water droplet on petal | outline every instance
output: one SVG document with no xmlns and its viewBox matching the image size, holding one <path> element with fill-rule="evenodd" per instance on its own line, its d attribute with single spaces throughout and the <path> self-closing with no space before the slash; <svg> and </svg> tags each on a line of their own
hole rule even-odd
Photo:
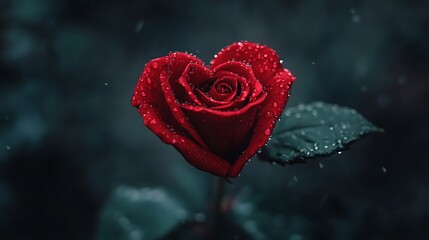
<svg viewBox="0 0 429 240">
<path fill-rule="evenodd" d="M 274 102 L 272 106 L 275 108 L 278 106 L 277 102 Z"/>
<path fill-rule="evenodd" d="M 178 110 L 175 106 L 173 109 L 174 112 L 177 112 Z"/>
<path fill-rule="evenodd" d="M 271 134 L 271 130 L 270 129 L 266 129 L 264 132 L 265 135 L 268 136 Z"/>
<path fill-rule="evenodd" d="M 150 84 L 151 84 L 152 80 L 149 78 L 147 78 L 147 83 Z"/>
<path fill-rule="evenodd" d="M 157 62 L 153 62 L 152 65 L 153 68 L 156 69 L 158 68 L 158 63 Z"/>
<path fill-rule="evenodd" d="M 272 114 L 269 110 L 267 113 L 266 111 L 265 117 L 268 118 L 272 116 Z"/>
<path fill-rule="evenodd" d="M 141 93 L 142 98 L 143 97 L 147 96 L 146 95 L 146 94 L 143 90 Z"/>
</svg>

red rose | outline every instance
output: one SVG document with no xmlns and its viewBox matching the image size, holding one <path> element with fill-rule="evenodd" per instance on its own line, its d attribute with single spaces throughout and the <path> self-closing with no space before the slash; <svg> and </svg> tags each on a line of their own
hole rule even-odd
<svg viewBox="0 0 429 240">
<path fill-rule="evenodd" d="M 210 67 L 206 67 L 202 61 L 194 56 L 180 52 L 171 53 L 167 56 L 155 59 L 147 63 L 138 81 L 132 101 L 132 105 L 136 107 L 143 118 L 145 125 L 151 130 L 163 141 L 174 146 L 190 164 L 199 169 L 215 175 L 227 177 L 236 177 L 250 158 L 267 142 L 270 135 L 287 102 L 291 85 L 295 78 L 289 71 L 283 68 L 280 60 L 274 50 L 264 46 L 248 42 L 237 42 L 223 49 L 212 61 Z"/>
</svg>

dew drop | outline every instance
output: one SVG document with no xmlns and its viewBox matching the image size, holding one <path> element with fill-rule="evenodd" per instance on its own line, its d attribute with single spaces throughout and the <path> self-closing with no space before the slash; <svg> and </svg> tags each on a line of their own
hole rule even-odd
<svg viewBox="0 0 429 240">
<path fill-rule="evenodd" d="M 141 93 L 142 98 L 143 97 L 147 96 L 146 95 L 146 94 L 143 90 Z"/>
<path fill-rule="evenodd" d="M 152 65 L 153 68 L 156 69 L 158 68 L 158 63 L 157 62 L 153 62 Z"/>
<path fill-rule="evenodd" d="M 152 80 L 149 78 L 147 78 L 147 83 L 150 84 L 151 84 Z"/>
<path fill-rule="evenodd" d="M 382 172 L 385 173 L 387 172 L 387 170 L 383 165 L 382 170 Z"/>
<path fill-rule="evenodd" d="M 272 106 L 275 108 L 278 106 L 277 102 L 274 102 Z"/>
<path fill-rule="evenodd" d="M 140 32 L 142 28 L 144 25 L 144 21 L 140 20 L 135 27 L 135 31 L 136 33 Z"/>
<path fill-rule="evenodd" d="M 271 134 L 271 130 L 270 129 L 266 129 L 264 132 L 265 135 L 268 136 Z"/>
<path fill-rule="evenodd" d="M 268 118 L 272 116 L 272 114 L 269 110 L 267 113 L 266 111 L 265 117 Z"/>
<path fill-rule="evenodd" d="M 177 112 L 178 110 L 175 106 L 173 109 L 174 112 Z"/>
<path fill-rule="evenodd" d="M 105 82 L 104 85 L 107 86 L 109 85 L 108 82 Z"/>
<path fill-rule="evenodd" d="M 259 71 L 260 73 L 264 73 L 264 69 L 262 68 L 260 68 Z"/>
</svg>

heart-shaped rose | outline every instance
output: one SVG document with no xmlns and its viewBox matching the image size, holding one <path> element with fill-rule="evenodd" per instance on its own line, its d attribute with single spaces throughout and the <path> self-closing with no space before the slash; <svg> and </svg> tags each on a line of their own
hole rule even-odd
<svg viewBox="0 0 429 240">
<path fill-rule="evenodd" d="M 291 85 L 295 79 L 289 70 L 283 68 L 280 60 L 274 50 L 265 46 L 248 42 L 237 42 L 223 49 L 212 61 L 210 67 L 206 67 L 200 59 L 186 53 L 176 52 L 164 57 L 154 59 L 147 63 L 138 81 L 132 101 L 132 105 L 136 107 L 143 118 L 145 125 L 150 129 L 163 141 L 174 146 L 190 164 L 199 169 L 219 176 L 230 177 L 236 177 L 248 161 L 268 140 L 271 133 L 287 102 Z"/>
</svg>

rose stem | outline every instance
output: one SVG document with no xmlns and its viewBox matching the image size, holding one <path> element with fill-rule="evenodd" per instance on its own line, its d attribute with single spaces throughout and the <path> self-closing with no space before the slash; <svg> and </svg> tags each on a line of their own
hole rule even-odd
<svg viewBox="0 0 429 240">
<path fill-rule="evenodd" d="M 222 220 L 222 212 L 221 208 L 224 191 L 224 178 L 221 177 L 217 177 L 215 181 L 214 190 L 213 208 L 212 211 L 212 232 L 213 232 L 212 236 L 215 240 L 219 239 L 221 230 Z"/>
</svg>

